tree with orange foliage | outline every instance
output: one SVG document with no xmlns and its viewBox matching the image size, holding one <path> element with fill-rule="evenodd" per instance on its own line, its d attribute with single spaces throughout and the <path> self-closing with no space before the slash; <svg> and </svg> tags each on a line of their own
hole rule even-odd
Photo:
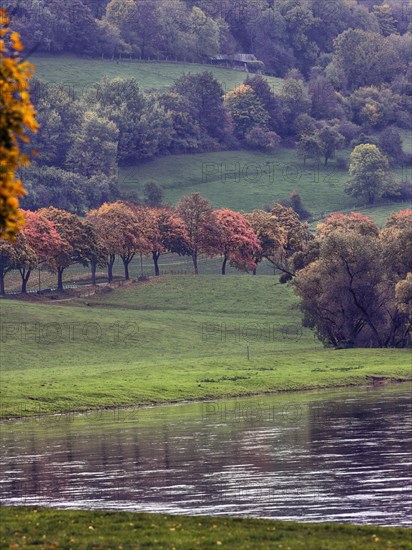
<svg viewBox="0 0 412 550">
<path fill-rule="evenodd" d="M 326 218 L 325 220 L 317 225 L 317 237 L 326 237 L 331 233 L 335 231 L 356 231 L 363 235 L 377 236 L 379 232 L 379 228 L 378 227 L 372 218 L 364 214 L 357 212 L 353 212 L 349 214 L 335 213 Z"/>
<path fill-rule="evenodd" d="M 146 252 L 150 251 L 150 246 L 144 225 L 144 217 L 143 210 L 133 206 L 125 201 L 118 201 L 114 203 L 105 203 L 99 208 L 88 213 L 87 218 L 93 225 L 102 240 L 107 256 L 108 277 L 110 284 L 113 280 L 113 268 L 116 256 L 120 256 L 124 266 L 125 279 L 130 280 L 129 266 L 137 252 Z"/>
<path fill-rule="evenodd" d="M 229 261 L 232 266 L 245 271 L 254 270 L 256 266 L 255 257 L 262 253 L 258 238 L 251 225 L 245 217 L 241 214 L 225 208 L 213 212 L 212 217 L 213 223 L 217 230 L 217 239 L 213 247 L 215 251 L 223 256 L 223 260 L 221 272 L 225 276 L 227 262 Z"/>
<path fill-rule="evenodd" d="M 243 214 L 252 227 L 259 240 L 260 248 L 255 257 L 256 264 L 266 259 L 273 264 L 282 254 L 283 248 L 286 244 L 286 237 L 285 230 L 279 222 L 278 218 L 271 213 L 260 210 L 252 211 L 254 212 Z M 256 274 L 256 268 L 253 273 Z"/>
<path fill-rule="evenodd" d="M 213 226 L 211 218 L 212 212 L 212 208 L 210 202 L 202 197 L 199 193 L 195 193 L 183 197 L 177 206 L 177 212 L 185 224 L 188 237 L 189 254 L 192 258 L 195 274 L 198 274 L 198 257 L 200 253 L 208 253 L 211 242 L 211 235 L 213 232 Z"/>
<path fill-rule="evenodd" d="M 35 132 L 37 128 L 37 123 L 35 119 L 35 111 L 30 99 L 29 90 L 29 83 L 33 70 L 33 66 L 21 60 L 20 53 L 23 49 L 18 33 L 11 31 L 6 10 L 0 8 L 0 238 L 13 239 L 24 222 L 22 214 L 19 210 L 19 198 L 23 197 L 25 193 L 22 183 L 15 175 L 16 169 L 28 163 L 28 157 L 20 151 L 21 144 L 29 141 L 27 131 Z"/>
<path fill-rule="evenodd" d="M 281 248 L 273 255 L 267 255 L 266 257 L 272 264 L 277 269 L 284 273 L 279 280 L 283 283 L 288 281 L 294 277 L 300 265 L 306 262 L 306 255 L 312 245 L 313 237 L 306 222 L 302 222 L 299 215 L 291 208 L 276 203 L 270 212 L 272 218 L 270 223 L 274 228 L 278 227 L 282 234 L 283 243 Z"/>
</svg>

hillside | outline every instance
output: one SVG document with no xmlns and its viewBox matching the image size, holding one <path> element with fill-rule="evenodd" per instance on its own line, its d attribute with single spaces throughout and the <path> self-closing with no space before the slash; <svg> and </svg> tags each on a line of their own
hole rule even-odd
<svg viewBox="0 0 412 550">
<path fill-rule="evenodd" d="M 91 88 L 94 83 L 104 78 L 112 79 L 117 77 L 126 78 L 136 78 L 142 91 L 157 90 L 164 91 L 178 78 L 184 73 L 199 73 L 207 70 L 212 72 L 222 85 L 225 91 L 229 91 L 243 83 L 248 74 L 240 70 L 222 68 L 209 65 L 190 63 L 145 62 L 133 61 L 116 61 L 84 58 L 72 55 L 53 56 L 44 54 L 38 54 L 30 56 L 30 61 L 36 68 L 36 76 L 48 82 L 64 85 L 69 90 L 82 94 Z M 274 92 L 280 91 L 282 84 L 282 79 L 268 76 L 266 78 Z"/>
<path fill-rule="evenodd" d="M 294 149 L 282 148 L 272 153 L 263 153 L 247 150 L 163 157 L 147 163 L 119 168 L 119 185 L 121 190 L 127 192 L 136 192 L 141 195 L 145 182 L 154 180 L 161 184 L 165 191 L 165 201 L 174 204 L 184 195 L 197 192 L 209 200 L 216 208 L 225 207 L 240 211 L 249 211 L 271 205 L 277 200 L 287 199 L 292 191 L 299 193 L 306 208 L 316 216 L 339 210 L 352 209 L 374 214 L 375 208 L 365 207 L 361 202 L 346 194 L 342 188 L 349 177 L 347 170 L 338 168 L 334 160 L 326 167 L 308 161 L 305 166 Z M 382 224 L 389 213 L 409 206 L 402 203 L 391 202 L 376 206 L 377 221 Z M 396 173 L 399 182 L 402 178 L 402 170 L 398 169 Z M 347 157 L 347 151 L 339 152 L 340 157 Z"/>
</svg>

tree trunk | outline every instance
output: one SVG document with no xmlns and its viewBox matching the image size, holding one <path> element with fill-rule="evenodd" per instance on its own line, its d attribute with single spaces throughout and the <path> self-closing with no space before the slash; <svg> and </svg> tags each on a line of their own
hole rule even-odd
<svg viewBox="0 0 412 550">
<path fill-rule="evenodd" d="M 154 266 L 155 276 L 160 276 L 160 272 L 158 262 L 160 255 L 160 254 L 156 252 L 152 252 L 153 262 L 154 260 Z"/>
<path fill-rule="evenodd" d="M 198 263 L 197 252 L 195 252 L 192 257 L 193 261 L 194 268 L 196 276 L 197 274 L 198 276 Z"/>
<path fill-rule="evenodd" d="M 130 278 L 129 271 L 129 266 L 130 260 L 124 259 L 126 258 L 122 258 L 122 259 L 124 266 L 124 273 L 125 279 L 127 282 Z"/>
<path fill-rule="evenodd" d="M 5 275 L 2 269 L 0 272 L 0 295 L 5 295 L 4 275 Z"/>
<path fill-rule="evenodd" d="M 92 261 L 91 264 L 91 273 L 92 285 L 95 286 L 96 286 L 96 275 L 97 263 L 94 261 Z"/>
<path fill-rule="evenodd" d="M 21 273 L 22 281 L 22 285 L 21 292 L 24 294 L 28 293 L 27 292 L 27 284 L 31 274 L 31 269 L 29 269 L 26 273 L 24 270 L 19 273 Z"/>
<path fill-rule="evenodd" d="M 253 275 L 256 275 L 257 273 L 257 268 L 256 266 L 253 270 Z"/>
<path fill-rule="evenodd" d="M 225 275 L 226 273 L 226 268 L 227 258 L 225 257 L 223 261 L 221 273 L 223 274 L 221 275 Z"/>
<path fill-rule="evenodd" d="M 58 268 L 58 287 L 57 287 L 59 291 L 63 291 L 63 274 L 64 268 Z"/>
<path fill-rule="evenodd" d="M 110 255 L 109 257 L 108 266 L 108 280 L 109 284 L 113 282 L 113 266 L 115 261 L 115 257 L 114 255 Z"/>
</svg>

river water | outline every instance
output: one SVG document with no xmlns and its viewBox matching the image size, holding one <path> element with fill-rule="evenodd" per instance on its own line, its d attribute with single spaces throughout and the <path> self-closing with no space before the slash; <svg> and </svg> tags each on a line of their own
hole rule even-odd
<svg viewBox="0 0 412 550">
<path fill-rule="evenodd" d="M 1 422 L 0 497 L 3 505 L 42 505 L 67 509 L 104 509 L 168 513 L 247 516 L 304 521 L 324 521 L 411 526 L 412 497 L 411 468 L 412 462 L 411 387 L 408 383 L 389 386 L 287 394 L 148 408 L 123 409 Z"/>
</svg>

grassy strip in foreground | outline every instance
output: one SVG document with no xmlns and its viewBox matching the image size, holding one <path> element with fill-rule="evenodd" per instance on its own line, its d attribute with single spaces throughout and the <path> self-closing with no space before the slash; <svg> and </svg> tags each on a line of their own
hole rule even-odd
<svg viewBox="0 0 412 550">
<path fill-rule="evenodd" d="M 2 351 L 0 377 L 2 418 L 89 409 L 257 394 L 262 393 L 370 384 L 370 377 L 380 377 L 390 380 L 412 380 L 410 350 L 382 349 L 362 349 L 340 350 L 324 349 L 309 330 L 302 329 L 297 300 L 288 286 L 275 284 L 276 279 L 269 276 L 209 276 L 167 276 L 82 300 L 44 304 L 5 300 L 0 301 L 2 329 Z M 247 342 L 250 343 L 250 359 L 247 358 Z"/>
<path fill-rule="evenodd" d="M 33 545 L 37 548 L 82 549 L 105 549 L 109 548 L 138 549 L 142 548 L 171 549 L 215 548 L 219 547 L 239 550 L 248 549 L 266 549 L 270 548 L 318 550 L 362 550 L 398 550 L 411 548 L 411 530 L 404 528 L 389 528 L 335 524 L 313 524 L 254 519 L 174 516 L 120 512 L 84 511 L 65 511 L 26 507 L 2 507 L 0 511 L 1 548 L 26 548 Z"/>
</svg>

